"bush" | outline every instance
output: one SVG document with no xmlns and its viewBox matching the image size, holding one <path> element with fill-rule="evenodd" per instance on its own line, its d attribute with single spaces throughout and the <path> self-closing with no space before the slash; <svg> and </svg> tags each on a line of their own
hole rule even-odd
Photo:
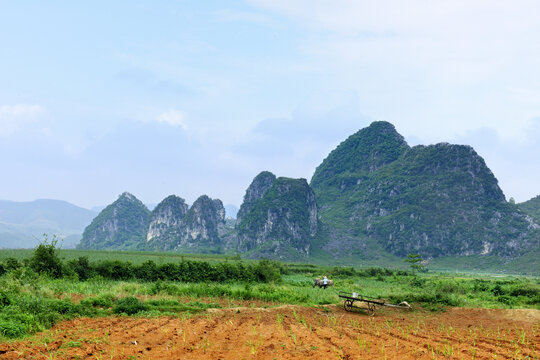
<svg viewBox="0 0 540 360">
<path fill-rule="evenodd" d="M 497 301 L 504 304 L 511 306 L 515 304 L 515 299 L 510 296 L 506 295 L 502 295 L 497 297 Z"/>
<path fill-rule="evenodd" d="M 494 294 L 492 295 L 499 296 L 505 294 L 505 292 L 500 285 L 501 284 L 498 284 L 494 286 L 491 291 Z"/>
<path fill-rule="evenodd" d="M 44 239 L 42 243 L 37 246 L 32 257 L 31 258 L 29 264 L 32 269 L 37 273 L 44 273 L 55 278 L 60 278 L 62 275 L 62 263 L 57 254 L 57 248 L 56 246 L 58 241 L 55 235 L 49 244 L 47 234 L 44 234 Z"/>
<path fill-rule="evenodd" d="M 357 273 L 354 269 L 353 267 L 345 268 L 347 267 L 335 267 L 329 272 L 333 275 L 331 276 L 337 276 L 341 275 L 346 276 L 355 276 Z"/>
<path fill-rule="evenodd" d="M 539 287 L 532 284 L 520 284 L 510 289 L 509 294 L 512 296 L 524 296 L 532 298 L 539 295 L 540 293 Z"/>
<path fill-rule="evenodd" d="M 75 260 L 72 260 L 68 262 L 67 266 L 75 272 L 78 276 L 80 280 L 86 280 L 94 276 L 95 273 L 90 264 L 86 256 L 82 256 Z"/>
<path fill-rule="evenodd" d="M 134 297 L 126 297 L 117 301 L 116 305 L 113 308 L 113 312 L 116 314 L 122 314 L 133 315 L 141 311 L 148 310 L 148 305 L 145 304 L 138 299 Z"/>
<path fill-rule="evenodd" d="M 3 266 L 7 273 L 8 272 L 14 270 L 19 269 L 21 266 L 20 262 L 15 258 L 11 257 L 9 257 L 5 259 L 3 263 Z"/>
<path fill-rule="evenodd" d="M 96 273 L 104 278 L 108 279 L 117 280 L 128 280 L 134 278 L 134 273 L 133 266 L 131 262 L 124 262 L 117 260 L 113 260 L 111 261 L 102 261 L 96 265 L 95 269 Z"/>
<path fill-rule="evenodd" d="M 111 294 L 104 294 L 94 298 L 90 298 L 84 299 L 81 301 L 81 305 L 88 306 L 103 308 L 109 308 L 113 306 L 114 305 L 115 297 Z"/>
<path fill-rule="evenodd" d="M 57 321 L 78 316 L 90 316 L 95 314 L 95 311 L 86 307 L 82 304 L 78 305 L 66 300 L 53 299 L 33 296 L 29 295 L 8 297 L 4 294 L 4 305 L 0 309 L 0 335 L 9 338 L 15 338 L 49 328 L 54 325 Z"/>
<path fill-rule="evenodd" d="M 148 260 L 135 269 L 135 277 L 142 280 L 149 281 L 155 281 L 159 279 L 161 274 L 157 266 L 154 261 L 150 260 Z"/>
<path fill-rule="evenodd" d="M 256 278 L 256 280 L 264 282 L 281 281 L 281 274 L 279 264 L 276 262 L 265 259 L 261 259 L 257 265 L 254 270 L 254 274 Z"/>
<path fill-rule="evenodd" d="M 0 307 L 3 307 L 11 304 L 11 299 L 7 292 L 3 290 L 0 290 Z"/>
<path fill-rule="evenodd" d="M 424 287 L 427 281 L 426 280 L 426 279 L 420 277 L 414 276 L 409 282 L 411 286 L 418 287 Z"/>
</svg>

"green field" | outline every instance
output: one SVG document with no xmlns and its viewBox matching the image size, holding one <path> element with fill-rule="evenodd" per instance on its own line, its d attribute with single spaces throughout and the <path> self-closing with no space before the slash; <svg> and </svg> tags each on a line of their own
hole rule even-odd
<svg viewBox="0 0 540 360">
<path fill-rule="evenodd" d="M 400 263 L 401 269 L 347 267 L 245 260 L 234 257 L 211 255 L 183 255 L 171 253 L 115 252 L 97 251 L 59 250 L 51 245 L 45 245 L 37 250 L 0 250 L 0 339 L 18 338 L 49 328 L 60 320 L 83 316 L 107 316 L 113 314 L 123 314 L 127 316 L 184 316 L 214 307 L 232 306 L 263 301 L 266 306 L 276 306 L 280 304 L 297 304 L 307 306 L 341 305 L 338 291 L 354 292 L 396 303 L 407 301 L 416 309 L 442 311 L 449 306 L 498 308 L 527 308 L 540 309 L 540 278 L 536 277 L 443 272 L 414 273 L 405 269 L 407 264 Z M 328 275 L 336 285 L 327 289 L 312 288 L 313 278 Z M 441 260 L 441 267 L 448 263 Z"/>
<path fill-rule="evenodd" d="M 215 263 L 215 262 L 232 261 L 238 260 L 238 257 L 231 255 L 197 254 L 182 254 L 171 252 L 151 252 L 129 251 L 84 250 L 64 249 L 59 249 L 58 254 L 60 258 L 66 261 L 76 259 L 83 256 L 88 258 L 91 261 L 114 260 L 130 261 L 134 264 L 140 264 L 146 261 L 151 260 L 159 264 L 180 262 L 184 260 L 203 261 Z M 30 258 L 33 253 L 34 249 L 0 249 L 0 262 L 7 258 L 11 257 L 21 261 Z"/>
<path fill-rule="evenodd" d="M 504 259 L 493 256 L 483 256 L 477 255 L 457 257 L 444 257 L 433 259 L 428 262 L 427 268 L 431 271 L 447 273 L 460 273 L 502 275 L 517 275 L 540 276 L 540 251 L 535 251 L 516 259 Z M 128 261 L 138 265 L 150 260 L 157 264 L 176 263 L 184 260 L 201 261 L 212 263 L 241 261 L 245 263 L 253 262 L 256 260 L 242 259 L 237 255 L 205 254 L 180 254 L 176 252 L 109 251 L 101 250 L 85 250 L 59 249 L 58 253 L 60 258 L 66 261 L 72 260 L 83 256 L 94 262 L 106 260 L 117 260 Z M 381 251 L 379 257 L 372 259 L 366 259 L 357 253 L 338 260 L 331 258 L 326 254 L 314 254 L 312 263 L 319 267 L 324 268 L 336 266 L 342 266 L 359 268 L 376 267 L 406 270 L 408 266 L 403 259 Z M 0 262 L 11 257 L 20 261 L 32 257 L 33 249 L 0 249 Z M 295 266 L 298 264 L 290 263 L 285 266 Z M 367 246 L 375 248 L 373 244 Z"/>
</svg>

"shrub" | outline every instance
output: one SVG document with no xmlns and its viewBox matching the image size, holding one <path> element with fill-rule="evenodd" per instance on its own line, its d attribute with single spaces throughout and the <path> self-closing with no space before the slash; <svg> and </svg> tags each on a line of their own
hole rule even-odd
<svg viewBox="0 0 540 360">
<path fill-rule="evenodd" d="M 135 277 L 142 280 L 149 281 L 155 281 L 159 279 L 161 274 L 160 273 L 157 266 L 154 261 L 150 260 L 148 260 L 135 269 Z"/>
<path fill-rule="evenodd" d="M 540 293 L 539 287 L 535 286 L 532 284 L 520 284 L 516 286 L 512 288 L 511 287 L 509 294 L 512 296 L 522 296 L 531 297 L 531 298 L 539 295 Z"/>
<path fill-rule="evenodd" d="M 511 306 L 515 304 L 515 299 L 510 296 L 506 295 L 502 295 L 497 297 L 497 301 L 504 304 L 509 305 Z"/>
<path fill-rule="evenodd" d="M 81 305 L 88 306 L 98 307 L 103 308 L 109 308 L 113 306 L 114 305 L 115 297 L 111 294 L 104 294 L 94 298 L 90 298 L 84 299 L 81 301 Z"/>
<path fill-rule="evenodd" d="M 417 287 L 421 287 L 425 286 L 426 282 L 426 279 L 420 277 L 414 276 L 409 282 L 411 286 Z"/>
<path fill-rule="evenodd" d="M 113 308 L 113 312 L 116 314 L 122 314 L 133 315 L 141 311 L 148 310 L 148 306 L 135 297 L 126 297 L 117 301 L 116 305 Z"/>
<path fill-rule="evenodd" d="M 7 292 L 3 290 L 0 290 L 0 307 L 3 307 L 11 304 L 11 299 Z"/>
<path fill-rule="evenodd" d="M 255 273 L 256 280 L 264 282 L 281 281 L 281 274 L 279 264 L 274 261 L 272 261 L 265 259 L 261 259 L 257 265 L 254 270 L 254 275 Z"/>
<path fill-rule="evenodd" d="M 57 248 L 56 246 L 58 241 L 55 234 L 49 243 L 47 234 L 43 234 L 44 238 L 43 242 L 38 245 L 34 251 L 33 256 L 31 257 L 29 265 L 36 273 L 45 273 L 54 278 L 60 278 L 62 275 L 62 263 L 57 254 Z"/>
<path fill-rule="evenodd" d="M 505 294 L 505 293 L 500 285 L 501 284 L 498 284 L 494 286 L 491 291 L 494 294 L 492 295 L 499 296 Z"/>
<path fill-rule="evenodd" d="M 118 260 L 106 261 L 102 261 L 96 265 L 95 269 L 96 273 L 104 278 L 108 279 L 117 280 L 127 280 L 133 278 L 134 276 L 133 266 L 131 262 L 123 262 Z"/>
<path fill-rule="evenodd" d="M 7 273 L 8 272 L 20 268 L 21 266 L 20 262 L 15 258 L 11 257 L 9 257 L 5 259 L 3 263 L 3 266 Z"/>
<path fill-rule="evenodd" d="M 91 266 L 87 257 L 83 256 L 76 259 L 68 262 L 67 266 L 75 272 L 78 276 L 80 280 L 86 280 L 92 277 L 95 273 Z"/>
</svg>

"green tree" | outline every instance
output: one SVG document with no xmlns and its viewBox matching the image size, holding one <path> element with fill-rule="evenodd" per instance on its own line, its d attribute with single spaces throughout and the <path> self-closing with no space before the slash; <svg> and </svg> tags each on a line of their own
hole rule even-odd
<svg viewBox="0 0 540 360">
<path fill-rule="evenodd" d="M 422 263 L 423 260 L 420 254 L 409 254 L 405 260 L 403 261 L 408 262 L 414 274 L 416 271 L 421 272 L 425 272 L 426 270 L 425 266 Z"/>
<path fill-rule="evenodd" d="M 45 273 L 54 278 L 60 278 L 63 272 L 61 259 L 59 258 L 57 245 L 58 243 L 58 239 L 56 235 L 49 241 L 47 234 L 43 234 L 44 240 L 35 248 L 33 255 L 30 259 L 29 265 L 31 269 L 38 273 Z"/>
</svg>

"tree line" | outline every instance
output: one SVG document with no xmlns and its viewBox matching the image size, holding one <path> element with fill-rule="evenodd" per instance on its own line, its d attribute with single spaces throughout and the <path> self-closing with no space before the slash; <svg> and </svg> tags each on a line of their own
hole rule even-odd
<svg viewBox="0 0 540 360">
<path fill-rule="evenodd" d="M 83 256 L 76 259 L 64 262 L 59 258 L 56 237 L 50 241 L 46 239 L 36 247 L 31 258 L 21 263 L 13 258 L 9 258 L 0 264 L 0 275 L 6 272 L 23 267 L 27 267 L 37 273 L 44 274 L 53 278 L 76 277 L 82 281 L 97 277 L 113 280 L 171 281 L 190 282 L 222 282 L 231 281 L 254 282 L 265 282 L 280 281 L 282 273 L 280 263 L 264 259 L 257 262 L 246 264 L 239 262 L 230 263 L 226 262 L 213 264 L 205 261 L 183 261 L 176 263 L 155 264 L 151 259 L 137 266 L 130 261 L 112 260 L 104 260 L 96 262 L 90 262 L 87 257 Z"/>
</svg>

